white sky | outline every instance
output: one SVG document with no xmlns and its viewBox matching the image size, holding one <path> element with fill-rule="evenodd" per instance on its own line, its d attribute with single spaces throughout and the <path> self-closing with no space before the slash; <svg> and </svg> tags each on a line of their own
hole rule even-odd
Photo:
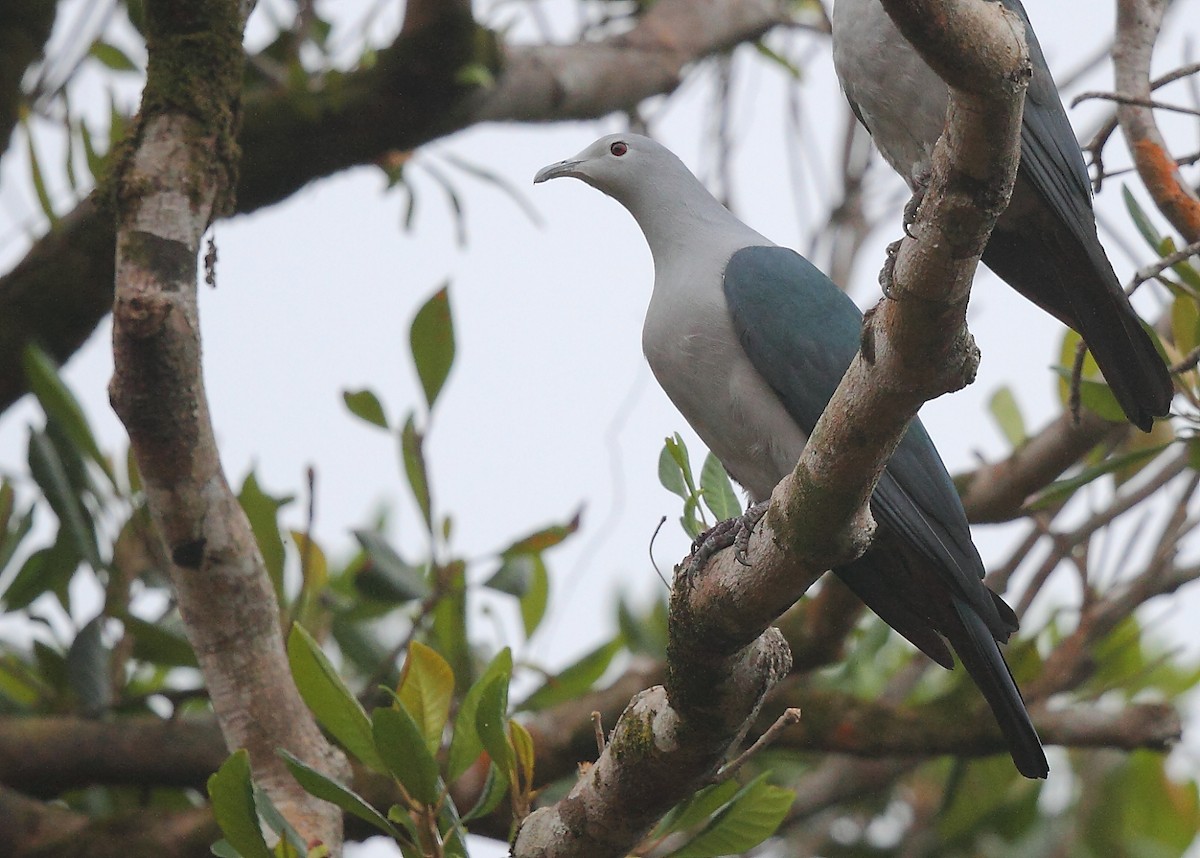
<svg viewBox="0 0 1200 858">
<path fill-rule="evenodd" d="M 537 168 L 572 155 L 596 137 L 622 126 L 616 118 L 599 122 L 474 128 L 421 149 L 411 170 L 420 194 L 415 231 L 403 231 L 403 195 L 386 191 L 380 171 L 363 167 L 311 185 L 282 204 L 217 226 L 218 288 L 200 287 L 206 380 L 225 469 L 236 486 L 252 465 L 267 492 L 303 496 L 304 470 L 311 463 L 318 473 L 316 536 L 335 559 L 352 549 L 349 529 L 366 525 L 382 504 L 397 510 L 391 535 L 409 556 L 418 556 L 424 544 L 390 437 L 347 414 L 340 392 L 369 386 L 380 395 L 393 422 L 423 401 L 408 354 L 407 329 L 415 309 L 444 281 L 449 280 L 458 347 L 455 367 L 441 398 L 427 445 L 436 505 L 455 519 L 454 548 L 468 558 L 483 558 L 524 533 L 585 508 L 583 532 L 551 555 L 552 619 L 524 655 L 553 669 L 612 635 L 616 594 L 641 602 L 663 590 L 646 552 L 660 516 L 670 519 L 655 543 L 654 557 L 665 572 L 686 553 L 687 541 L 676 524 L 680 503 L 657 484 L 656 463 L 664 435 L 683 432 L 698 470 L 703 449 L 655 383 L 640 354 L 640 328 L 652 281 L 651 257 L 634 222 L 615 202 L 575 181 L 530 186 Z M 799 36 L 815 56 L 803 89 L 801 136 L 788 129 L 785 76 L 742 53 L 737 68 L 733 160 L 737 214 L 765 235 L 802 251 L 832 205 L 833 141 L 842 128 L 843 104 L 824 45 Z M 1058 411 L 1051 365 L 1059 346 L 1058 325 L 985 273 L 972 299 L 971 328 L 984 354 L 978 381 L 969 389 L 929 404 L 921 414 L 952 472 L 1004 454 L 1007 446 L 986 413 L 986 401 L 1000 385 L 1012 384 L 1032 430 Z M 1080 0 L 1030 0 L 1027 5 L 1053 69 L 1061 76 L 1097 49 L 1111 32 L 1112 5 Z M 667 103 L 649 107 L 653 131 L 703 177 L 710 175 L 711 69 Z M 106 449 L 124 455 L 126 436 L 107 403 L 105 387 L 112 370 L 107 322 L 71 362 L 66 375 Z M 0 164 L 0 271 L 25 252 L 21 234 L 40 219 L 19 145 Z M 29 401 L 0 417 L 0 473 L 23 473 L 27 425 L 39 418 Z M 537 227 L 499 191 L 447 166 L 444 151 L 500 173 L 527 195 L 545 223 Z M 1200 589 L 1194 586 L 1172 604 L 1154 605 L 1151 613 L 1196 653 Z M 862 306 L 875 302 L 883 244 L 898 233 L 899 209 L 893 223 L 863 255 L 852 293 Z M 422 162 L 453 176 L 466 204 L 467 246 L 459 249 L 448 207 Z M 1003 556 L 1012 528 L 979 528 L 974 532 L 985 558 Z M 1109 224 L 1126 224 L 1117 181 L 1097 201 Z M 1159 71 L 1181 62 L 1181 36 L 1168 35 L 1159 51 Z M 573 0 L 541 3 L 555 22 L 572 22 Z M 871 186 L 897 191 L 900 182 L 878 163 L 870 175 Z M 1200 20 L 1200 0 L 1178 0 L 1174 21 Z M 1123 280 L 1136 266 L 1110 239 L 1110 256 Z M 1071 112 L 1077 129 L 1090 134 L 1097 107 Z M 1082 88 L 1111 89 L 1111 71 L 1104 65 Z M 1180 152 L 1197 149 L 1195 122 L 1178 137 Z M 787 147 L 801 152 L 804 171 L 797 177 L 788 168 Z M 520 645 L 517 620 L 504 613 L 507 643 Z M 287 512 L 289 526 L 303 527 L 303 502 Z M 321 3 L 325 15 L 365 5 Z M 38 143 L 53 152 L 53 135 L 39 128 Z M 1200 769 L 1196 742 L 1183 765 Z M 474 569 L 480 580 L 492 571 L 485 562 Z"/>
</svg>

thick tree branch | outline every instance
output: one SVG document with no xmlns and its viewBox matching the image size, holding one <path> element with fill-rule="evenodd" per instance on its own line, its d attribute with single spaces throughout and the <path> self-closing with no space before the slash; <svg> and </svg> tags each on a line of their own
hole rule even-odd
<svg viewBox="0 0 1200 858">
<path fill-rule="evenodd" d="M 207 807 L 165 812 L 158 808 L 122 813 L 107 819 L 93 820 L 86 815 L 55 804 L 48 804 L 31 799 L 0 785 L 0 853 L 7 858 L 173 858 L 203 858 L 210 854 L 209 847 L 220 834 Z"/>
<path fill-rule="evenodd" d="M 1030 68 L 1019 21 L 998 4 L 964 0 L 886 0 L 885 4 L 916 43 L 933 47 L 931 60 L 953 86 L 947 130 L 933 154 L 933 176 L 912 238 L 901 245 L 895 272 L 894 300 L 882 301 L 864 334 L 864 351 L 854 361 L 812 435 L 794 472 L 776 488 L 762 529 L 750 545 L 751 570 L 740 566 L 727 549 L 693 575 L 678 574 L 671 602 L 667 685 L 640 694 L 622 716 L 609 747 L 563 800 L 526 818 L 513 848 L 515 856 L 624 855 L 658 817 L 710 775 L 746 727 L 790 660 L 778 632 L 768 628 L 825 570 L 857 556 L 868 545 L 872 527 L 865 504 L 892 451 L 923 401 L 961 386 L 972 378 L 977 353 L 965 328 L 965 309 L 974 270 L 997 215 L 1006 207 L 1016 170 L 1023 95 Z"/>
<path fill-rule="evenodd" d="M 248 98 L 239 140 L 243 154 L 237 191 L 237 212 L 247 212 L 279 202 L 312 181 L 354 166 L 375 163 L 391 151 L 407 151 L 481 122 L 540 122 L 599 117 L 635 107 L 642 99 L 673 91 L 690 64 L 758 36 L 792 18 L 778 0 L 661 0 L 640 17 L 633 31 L 601 41 L 567 46 L 497 47 L 464 16 L 445 15 L 429 26 L 406 33 L 380 54 L 373 68 L 342 76 L 315 92 L 269 91 Z M 70 358 L 111 307 L 113 269 L 111 216 L 92 196 L 35 245 L 15 269 L 0 279 L 0 411 L 26 391 L 19 358 L 26 342 L 36 341 L 62 362 Z M 457 81 L 460 68 L 470 62 L 495 67 L 495 85 L 471 89 Z M 480 56 L 477 42 L 494 46 Z"/>
<path fill-rule="evenodd" d="M 164 720 L 152 717 L 123 719 L 110 722 L 70 717 L 23 718 L 0 719 L 0 783 L 35 797 L 52 798 L 66 791 L 94 784 L 204 788 L 205 781 L 225 759 L 226 751 L 215 719 Z"/>
<path fill-rule="evenodd" d="M 1116 92 L 1128 99 L 1117 107 L 1117 116 L 1139 174 L 1159 209 L 1189 244 L 1200 240 L 1200 199 L 1195 190 L 1185 183 L 1157 125 L 1152 108 L 1146 105 L 1151 101 L 1150 65 L 1154 47 L 1169 0 L 1119 0 L 1116 39 L 1113 52 Z"/>
<path fill-rule="evenodd" d="M 775 744 L 799 751 L 845 754 L 875 758 L 948 755 L 972 757 L 1006 753 L 1008 747 L 993 720 L 978 712 L 979 717 L 963 717 L 962 708 L 948 707 L 943 703 L 913 708 L 854 698 L 845 694 L 806 688 L 772 696 L 771 709 L 791 704 L 802 707 L 803 715 L 799 723 L 785 730 Z M 1051 710 L 1039 708 L 1032 714 L 1043 743 L 1068 747 L 1165 750 L 1180 740 L 1182 729 L 1179 713 L 1167 704 L 1133 704 L 1114 710 L 1092 704 L 1076 704 Z"/>
<path fill-rule="evenodd" d="M 248 749 L 255 779 L 302 835 L 337 852 L 341 842 L 341 816 L 336 807 L 313 798 L 294 781 L 276 752 L 281 746 L 330 776 L 345 776 L 347 763 L 322 735 L 294 686 L 284 649 L 275 594 L 247 519 L 222 472 L 202 382 L 196 264 L 201 237 L 214 217 L 229 210 L 238 153 L 233 141 L 239 116 L 242 79 L 241 19 L 237 0 L 221 0 L 194 6 L 160 0 L 147 4 L 149 71 L 138 122 L 115 168 L 112 189 L 117 217 L 116 288 L 113 332 L 115 371 L 109 390 L 113 405 L 129 432 L 152 516 L 172 560 L 171 575 L 182 617 L 228 747 Z"/>
<path fill-rule="evenodd" d="M 1008 521 L 1022 516 L 1025 502 L 1075 464 L 1090 450 L 1107 439 L 1116 440 L 1129 432 L 1129 424 L 1108 422 L 1091 411 L 1084 410 L 1077 422 L 1072 414 L 1064 413 L 1027 440 L 1006 459 L 981 466 L 970 473 L 955 477 L 969 520 L 973 523 L 992 523 Z"/>
</svg>

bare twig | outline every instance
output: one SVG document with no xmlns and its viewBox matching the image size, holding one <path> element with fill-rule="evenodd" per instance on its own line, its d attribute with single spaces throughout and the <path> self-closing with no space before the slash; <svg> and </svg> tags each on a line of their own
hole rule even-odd
<svg viewBox="0 0 1200 858">
<path fill-rule="evenodd" d="M 763 749 L 769 747 L 785 729 L 799 722 L 801 718 L 801 711 L 799 707 L 790 707 L 784 711 L 768 729 L 747 749 L 713 776 L 709 783 L 720 783 L 734 776 L 741 767 Z"/>
</svg>

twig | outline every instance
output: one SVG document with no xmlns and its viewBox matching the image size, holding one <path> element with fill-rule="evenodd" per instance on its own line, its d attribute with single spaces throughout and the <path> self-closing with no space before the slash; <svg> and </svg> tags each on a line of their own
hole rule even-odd
<svg viewBox="0 0 1200 858">
<path fill-rule="evenodd" d="M 1086 100 L 1103 100 L 1112 101 L 1120 104 L 1140 106 L 1153 109 L 1165 110 L 1195 116 L 1200 116 L 1200 110 L 1180 105 L 1176 105 L 1151 99 L 1127 96 L 1117 93 L 1094 91 L 1090 91 L 1081 94 L 1072 100 L 1071 106 L 1074 107 Z"/>
<path fill-rule="evenodd" d="M 598 755 L 603 754 L 606 746 L 606 738 L 604 733 L 601 712 L 594 710 L 590 713 L 594 731 Z"/>
<path fill-rule="evenodd" d="M 778 738 L 782 731 L 800 722 L 801 718 L 801 710 L 797 707 L 790 707 L 784 711 L 768 729 L 748 748 L 732 761 L 720 769 L 710 780 L 710 784 L 717 784 L 730 779 L 747 762 L 762 750 L 771 745 Z"/>
<path fill-rule="evenodd" d="M 1192 256 L 1200 254 L 1200 241 L 1196 241 L 1160 259 L 1137 270 L 1130 285 L 1126 289 L 1127 294 L 1132 294 L 1142 283 L 1155 278 L 1165 270 L 1188 259 Z"/>
</svg>

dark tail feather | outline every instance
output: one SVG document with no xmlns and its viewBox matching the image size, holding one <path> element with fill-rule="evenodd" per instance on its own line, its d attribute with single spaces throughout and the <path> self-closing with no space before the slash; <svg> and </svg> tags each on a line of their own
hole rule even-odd
<svg viewBox="0 0 1200 858">
<path fill-rule="evenodd" d="M 1109 309 L 1096 313 L 1096 317 L 1105 316 L 1109 318 L 1080 320 L 1080 331 L 1120 406 L 1134 425 L 1146 432 L 1152 430 L 1153 418 L 1167 415 L 1173 394 L 1173 384 L 1163 360 L 1149 336 L 1141 327 L 1130 308 L 1128 314 L 1118 310 Z M 1128 300 L 1122 292 L 1121 300 L 1127 304 Z"/>
<path fill-rule="evenodd" d="M 982 258 L 989 268 L 1021 293 L 1078 332 L 1086 342 L 1120 406 L 1132 423 L 1144 431 L 1151 430 L 1154 418 L 1168 415 L 1174 389 L 1170 375 L 1150 336 L 1146 333 L 1097 241 L 1087 248 L 1063 227 L 1038 222 L 1037 218 L 1001 224 L 994 232 Z"/>
<path fill-rule="evenodd" d="M 955 597 L 954 604 L 961 626 L 956 629 L 946 629 L 947 636 L 965 668 L 986 699 L 1008 744 L 1013 761 L 1023 776 L 1030 778 L 1046 778 L 1049 768 L 1040 740 L 1025 707 L 1022 697 L 993 637 L 983 622 L 965 602 Z"/>
</svg>

